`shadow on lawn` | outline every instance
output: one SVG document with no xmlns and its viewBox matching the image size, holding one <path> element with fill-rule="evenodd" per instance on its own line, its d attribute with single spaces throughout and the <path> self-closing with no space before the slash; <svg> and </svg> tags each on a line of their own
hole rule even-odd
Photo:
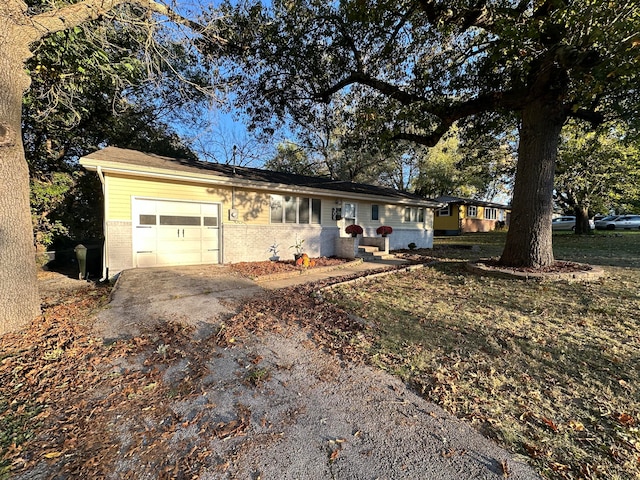
<svg viewBox="0 0 640 480">
<path fill-rule="evenodd" d="M 590 472 L 607 471 L 615 478 L 630 478 L 638 473 L 634 443 L 640 439 L 635 426 L 635 413 L 640 407 L 639 399 L 640 358 L 637 316 L 640 273 L 635 269 L 611 267 L 609 276 L 595 282 L 551 282 L 521 281 L 476 275 L 464 269 L 464 259 L 446 261 L 413 273 L 367 284 L 367 288 L 343 291 L 338 303 L 375 322 L 369 352 L 374 361 L 397 373 L 429 399 L 438 403 L 453 413 L 471 420 L 483 431 L 513 449 L 532 458 L 543 473 L 551 478 L 575 478 L 559 472 Z"/>
<path fill-rule="evenodd" d="M 557 232 L 553 234 L 553 243 L 554 255 L 557 260 L 565 260 L 602 266 L 612 266 L 636 268 L 640 268 L 640 232 L 630 231 L 611 232 L 607 231 L 596 231 L 589 235 L 576 235 L 571 232 Z M 506 232 L 481 233 L 468 234 L 452 237 L 435 237 L 433 255 L 442 258 L 466 259 L 467 260 L 491 257 L 499 257 L 502 252 L 506 238 Z M 476 250 L 461 247 L 470 247 L 476 245 Z"/>
</svg>

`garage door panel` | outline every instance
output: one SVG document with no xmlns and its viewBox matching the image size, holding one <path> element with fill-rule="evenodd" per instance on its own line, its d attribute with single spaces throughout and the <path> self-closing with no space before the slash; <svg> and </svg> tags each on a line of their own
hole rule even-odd
<svg viewBox="0 0 640 480">
<path fill-rule="evenodd" d="M 159 200 L 136 199 L 134 205 L 134 220 L 136 224 L 134 230 L 134 249 L 136 265 L 140 267 L 151 266 L 188 265 L 206 263 L 219 263 L 219 205 Z"/>
<path fill-rule="evenodd" d="M 202 260 L 202 254 L 200 251 L 196 252 L 185 252 L 183 251 L 179 252 L 173 251 L 175 252 L 158 252 L 156 266 L 186 265 L 195 265 L 203 263 Z"/>
<path fill-rule="evenodd" d="M 157 265 L 157 256 L 156 252 L 136 252 L 136 267 L 152 267 Z"/>
</svg>

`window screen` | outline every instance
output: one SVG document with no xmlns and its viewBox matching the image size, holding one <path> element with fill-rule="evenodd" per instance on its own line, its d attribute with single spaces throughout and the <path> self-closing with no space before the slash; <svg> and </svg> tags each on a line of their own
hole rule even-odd
<svg viewBox="0 0 640 480">
<path fill-rule="evenodd" d="M 309 222 L 310 213 L 309 202 L 310 198 L 299 198 L 298 217 L 298 223 L 303 224 L 308 224 Z"/>
<path fill-rule="evenodd" d="M 286 196 L 284 197 L 285 217 L 285 223 L 297 223 L 297 197 Z"/>
<path fill-rule="evenodd" d="M 312 199 L 311 223 L 318 224 L 322 223 L 321 222 L 321 203 L 320 199 Z"/>
</svg>

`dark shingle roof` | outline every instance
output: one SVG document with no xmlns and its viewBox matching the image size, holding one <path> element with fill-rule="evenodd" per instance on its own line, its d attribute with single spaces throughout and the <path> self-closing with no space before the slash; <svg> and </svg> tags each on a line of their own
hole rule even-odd
<svg viewBox="0 0 640 480">
<path fill-rule="evenodd" d="M 460 197 L 450 196 L 440 196 L 435 199 L 435 201 L 448 204 L 453 204 L 474 205 L 493 208 L 509 209 L 511 206 L 497 203 L 478 200 L 469 199 Z"/>
<path fill-rule="evenodd" d="M 421 202 L 433 202 L 435 207 L 437 202 L 407 192 L 403 192 L 390 188 L 373 185 L 333 180 L 327 177 L 316 177 L 278 172 L 254 168 L 242 167 L 216 163 L 172 158 L 115 147 L 105 147 L 82 158 L 100 161 L 117 163 L 134 166 L 163 169 L 177 172 L 204 173 L 247 181 L 312 188 L 350 193 L 381 196 L 401 200 L 413 200 Z"/>
</svg>

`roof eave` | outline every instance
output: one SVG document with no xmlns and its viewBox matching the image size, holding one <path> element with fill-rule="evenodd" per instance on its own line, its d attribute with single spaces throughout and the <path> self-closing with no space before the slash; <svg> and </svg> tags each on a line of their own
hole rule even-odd
<svg viewBox="0 0 640 480">
<path fill-rule="evenodd" d="M 326 189 L 268 182 L 259 182 L 224 176 L 186 172 L 177 173 L 168 170 L 148 167 L 125 168 L 122 163 L 97 160 L 82 156 L 80 163 L 84 168 L 90 171 L 97 171 L 99 166 L 103 174 L 117 174 L 140 177 L 197 182 L 212 185 L 229 186 L 249 189 L 279 191 L 301 194 L 314 194 L 332 198 L 363 200 L 372 201 L 383 198 L 387 203 L 401 205 L 421 206 L 427 208 L 443 208 L 447 204 L 428 200 L 395 197 L 380 195 L 348 192 Z"/>
</svg>

